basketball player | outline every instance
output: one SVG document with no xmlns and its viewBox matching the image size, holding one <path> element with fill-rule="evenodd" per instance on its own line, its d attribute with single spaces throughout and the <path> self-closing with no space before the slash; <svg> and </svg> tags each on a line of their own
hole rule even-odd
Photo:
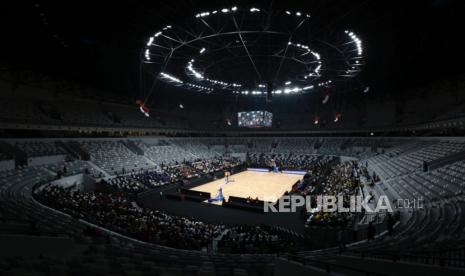
<svg viewBox="0 0 465 276">
<path fill-rule="evenodd" d="M 229 170 L 225 170 L 224 175 L 225 173 L 225 184 L 228 184 L 230 182 L 234 182 L 234 180 L 229 176 L 231 176 L 231 172 Z"/>
<path fill-rule="evenodd" d="M 225 170 L 224 175 L 225 173 L 225 184 L 228 184 L 230 180 L 229 181 L 230 173 L 228 170 Z"/>
<path fill-rule="evenodd" d="M 270 171 L 274 172 L 276 167 L 276 161 L 273 159 L 271 159 L 270 162 Z"/>
</svg>

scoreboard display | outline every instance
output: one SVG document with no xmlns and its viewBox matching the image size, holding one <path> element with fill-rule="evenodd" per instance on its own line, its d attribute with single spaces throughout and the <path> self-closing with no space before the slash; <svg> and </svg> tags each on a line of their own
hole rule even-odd
<svg viewBox="0 0 465 276">
<path fill-rule="evenodd" d="M 246 112 L 238 112 L 238 126 L 241 127 L 248 127 L 252 128 L 263 127 L 271 127 L 272 125 L 272 121 L 273 115 L 271 112 L 265 111 L 248 111 Z"/>
</svg>

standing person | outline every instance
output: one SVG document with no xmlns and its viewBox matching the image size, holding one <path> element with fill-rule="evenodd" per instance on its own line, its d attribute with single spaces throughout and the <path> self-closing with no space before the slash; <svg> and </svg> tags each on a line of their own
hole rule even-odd
<svg viewBox="0 0 465 276">
<path fill-rule="evenodd" d="M 277 168 L 276 161 L 275 159 L 271 159 L 270 162 L 270 170 L 273 172 L 277 172 Z"/>
<path fill-rule="evenodd" d="M 428 171 L 428 163 L 425 161 L 423 161 L 423 171 L 426 172 Z"/>
<path fill-rule="evenodd" d="M 229 183 L 229 179 L 230 173 L 227 169 L 224 174 L 225 174 L 225 184 L 228 184 Z"/>
<path fill-rule="evenodd" d="M 231 182 L 234 182 L 234 179 L 231 178 L 231 172 L 228 170 L 226 170 L 225 173 L 225 184 L 227 184 Z"/>
</svg>

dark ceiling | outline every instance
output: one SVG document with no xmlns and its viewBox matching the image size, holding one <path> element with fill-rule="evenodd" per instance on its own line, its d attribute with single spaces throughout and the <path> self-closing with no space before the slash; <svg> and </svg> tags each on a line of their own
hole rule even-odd
<svg viewBox="0 0 465 276">
<path fill-rule="evenodd" d="M 246 1 L 163 0 L 157 1 L 20 1 L 1 10 L 8 12 L 2 24 L 7 29 L 2 39 L 2 62 L 18 69 L 29 69 L 117 93 L 135 94 L 138 89 L 139 77 L 139 54 L 148 35 L 161 26 L 174 23 L 203 9 L 219 8 L 232 5 L 282 8 L 299 9 L 315 16 L 328 28 L 352 28 L 362 37 L 367 58 L 365 68 L 360 80 L 380 93 L 396 93 L 412 86 L 416 86 L 463 72 L 465 58 L 462 41 L 464 22 L 465 1 L 430 0 L 420 1 L 337 1 L 333 0 L 303 1 Z"/>
</svg>

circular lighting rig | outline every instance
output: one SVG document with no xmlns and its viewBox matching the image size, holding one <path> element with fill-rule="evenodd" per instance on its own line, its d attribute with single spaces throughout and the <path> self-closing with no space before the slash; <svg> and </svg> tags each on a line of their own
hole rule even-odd
<svg viewBox="0 0 465 276">
<path fill-rule="evenodd" d="M 364 53 L 363 44 L 358 34 L 349 29 L 329 30 L 307 11 L 280 10 L 266 10 L 256 6 L 246 7 L 231 6 L 217 9 L 200 11 L 184 21 L 158 29 L 147 39 L 141 55 L 141 68 L 154 82 L 159 81 L 185 89 L 206 93 L 219 92 L 254 96 L 267 94 L 267 85 L 271 85 L 273 94 L 279 95 L 308 93 L 321 87 L 336 86 L 340 82 L 349 81 L 360 73 L 364 65 Z"/>
</svg>

